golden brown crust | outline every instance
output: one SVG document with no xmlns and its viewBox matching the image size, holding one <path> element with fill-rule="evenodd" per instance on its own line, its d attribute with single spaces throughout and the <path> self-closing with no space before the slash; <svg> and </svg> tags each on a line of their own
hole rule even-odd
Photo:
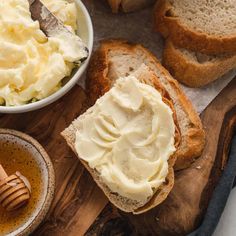
<svg viewBox="0 0 236 236">
<path fill-rule="evenodd" d="M 177 111 L 176 106 L 177 107 L 179 103 L 185 115 L 189 119 L 188 129 L 185 133 L 181 132 L 182 137 L 180 147 L 176 152 L 177 160 L 175 164 L 175 169 L 182 169 L 188 167 L 201 153 L 203 149 L 205 142 L 205 134 L 199 117 L 188 99 L 180 88 L 178 82 L 172 78 L 168 71 L 163 68 L 160 64 L 156 57 L 150 52 L 141 45 L 131 44 L 121 40 L 111 40 L 102 42 L 101 46 L 92 58 L 88 71 L 87 84 L 87 90 L 93 104 L 97 98 L 104 94 L 104 93 L 110 89 L 111 85 L 111 80 L 107 77 L 108 71 L 108 54 L 109 50 L 122 49 L 128 53 L 135 54 L 135 50 L 140 50 L 145 55 L 149 58 L 150 62 L 155 65 L 171 87 L 177 96 L 178 102 L 173 101 L 176 112 Z M 178 122 L 181 127 L 181 116 L 180 118 L 177 113 Z M 174 100 L 173 95 L 169 92 L 170 97 Z"/>
<path fill-rule="evenodd" d="M 232 56 L 227 56 L 219 58 L 214 61 L 211 61 L 202 63 L 198 63 L 189 59 L 188 57 L 177 48 L 176 48 L 170 40 L 166 40 L 166 43 L 163 54 L 163 64 L 170 72 L 175 79 L 184 84 L 191 87 L 200 87 L 208 84 L 219 78 L 226 73 L 232 69 L 236 67 L 236 55 Z"/>
<path fill-rule="evenodd" d="M 107 78 L 106 74 L 108 73 L 108 65 L 107 54 L 106 50 L 102 50 L 102 46 L 96 51 L 95 51 L 91 58 L 87 74 L 86 87 L 90 89 L 86 90 L 88 96 L 93 105 L 100 96 L 101 96 L 111 88 L 111 81 Z"/>
<path fill-rule="evenodd" d="M 193 29 L 189 28 L 180 21 L 178 17 L 171 16 L 171 11 L 173 11 L 172 7 L 168 0 L 158 0 L 154 9 L 154 14 L 155 28 L 166 38 L 170 38 L 173 43 L 177 46 L 181 48 L 185 48 L 190 50 L 208 54 L 231 53 L 236 53 L 236 35 L 228 36 L 216 37 L 218 36 L 210 35 L 205 33 L 201 33 Z"/>
</svg>

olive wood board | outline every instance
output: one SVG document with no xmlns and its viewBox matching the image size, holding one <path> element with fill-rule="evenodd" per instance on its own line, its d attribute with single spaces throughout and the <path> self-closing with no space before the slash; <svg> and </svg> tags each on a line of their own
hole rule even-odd
<svg viewBox="0 0 236 236">
<path fill-rule="evenodd" d="M 190 232 L 198 226 L 201 220 L 213 190 L 221 174 L 226 161 L 233 130 L 236 123 L 236 79 L 234 79 L 215 99 L 206 109 L 201 115 L 202 122 L 206 131 L 206 145 L 203 154 L 190 168 L 176 172 L 175 186 L 165 202 L 147 213 L 135 216 L 131 214 L 126 214 L 119 211 L 109 203 L 107 199 L 70 149 L 60 134 L 71 122 L 75 118 L 85 111 L 89 104 L 85 93 L 81 87 L 76 86 L 66 95 L 58 101 L 40 110 L 22 114 L 6 115 L 0 114 L 0 128 L 9 128 L 18 130 L 26 133 L 37 139 L 41 143 L 48 153 L 52 160 L 56 175 L 56 189 L 54 199 L 48 215 L 45 220 L 32 235 L 65 235 L 70 236 L 93 235 L 183 235 Z"/>
</svg>

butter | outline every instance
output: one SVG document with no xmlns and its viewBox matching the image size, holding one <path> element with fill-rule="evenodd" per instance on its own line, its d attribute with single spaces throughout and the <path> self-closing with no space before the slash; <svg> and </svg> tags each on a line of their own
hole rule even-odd
<svg viewBox="0 0 236 236">
<path fill-rule="evenodd" d="M 28 0 L 1 0 L 0 3 L 0 87 L 0 105 L 13 106 L 22 105 L 34 100 L 40 100 L 50 95 L 56 91 L 61 87 L 61 82 L 63 78 L 70 75 L 74 66 L 72 62 L 78 55 L 78 49 L 67 51 L 66 49 L 68 44 L 65 40 L 52 37 L 47 38 L 44 33 L 40 30 L 38 22 L 31 19 Z M 76 7 L 74 3 L 68 3 L 64 0 L 53 1 L 47 0 L 43 0 L 47 7 L 60 19 L 73 31 L 76 29 Z"/>
<path fill-rule="evenodd" d="M 52 42 L 56 45 L 58 46 L 58 52 L 62 54 L 65 61 L 70 62 L 76 62 L 80 64 L 80 59 L 83 58 L 87 58 L 87 51 L 85 50 L 81 50 L 81 49 L 83 46 L 83 44 L 81 40 L 78 40 L 78 36 L 74 34 L 69 34 L 64 32 L 60 32 L 54 31 L 53 34 L 55 34 L 48 38 Z"/>
<path fill-rule="evenodd" d="M 155 191 L 165 180 L 168 174 L 168 159 L 175 151 L 175 126 L 171 108 L 162 101 L 162 97 L 158 91 L 150 86 L 142 83 L 132 76 L 125 78 L 121 78 L 117 80 L 113 88 L 100 98 L 88 112 L 76 121 L 77 130 L 76 135 L 75 148 L 80 158 L 88 163 L 89 166 L 99 172 L 102 180 L 112 191 L 130 199 L 140 201 L 145 201 L 153 195 Z"/>
</svg>

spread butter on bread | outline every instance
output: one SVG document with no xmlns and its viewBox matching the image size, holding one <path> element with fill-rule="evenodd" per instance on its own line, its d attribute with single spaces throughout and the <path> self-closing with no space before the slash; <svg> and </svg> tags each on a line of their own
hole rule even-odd
<svg viewBox="0 0 236 236">
<path fill-rule="evenodd" d="M 93 103 L 101 96 L 110 89 L 116 80 L 120 77 L 129 75 L 138 69 L 143 63 L 151 69 L 157 78 L 162 87 L 168 92 L 169 96 L 173 103 L 179 125 L 181 136 L 181 142 L 179 147 L 176 152 L 177 158 L 175 165 L 176 170 L 185 168 L 190 166 L 190 165 L 195 159 L 201 155 L 205 142 L 205 134 L 199 117 L 192 105 L 180 87 L 177 81 L 173 79 L 169 73 L 159 62 L 153 54 L 141 45 L 127 43 L 126 41 L 118 40 L 111 40 L 109 41 L 104 41 L 99 49 L 95 53 L 92 58 L 88 71 L 87 86 L 87 92 Z"/>
<path fill-rule="evenodd" d="M 174 175 L 173 166 L 176 160 L 175 151 L 180 142 L 180 133 L 178 124 L 172 102 L 168 94 L 158 81 L 153 72 L 147 66 L 142 65 L 139 70 L 127 77 L 119 78 L 111 89 L 97 100 L 96 103 L 70 125 L 62 134 L 71 148 L 78 156 L 82 162 L 91 174 L 98 185 L 104 192 L 111 202 L 121 210 L 138 214 L 145 212 L 159 204 L 166 199 L 174 184 Z"/>
<path fill-rule="evenodd" d="M 88 93 L 94 105 L 78 118 L 66 129 L 62 133 L 68 144 L 77 155 L 102 190 L 113 204 L 123 211 L 139 214 L 149 210 L 164 201 L 173 187 L 174 181 L 174 174 L 173 167 L 179 159 L 180 168 L 185 168 L 201 153 L 204 143 L 204 132 L 199 118 L 189 102 L 180 89 L 177 83 L 159 63 L 153 55 L 140 45 L 130 45 L 123 41 L 114 41 L 103 42 L 101 46 L 93 56 L 89 68 L 87 82 Z M 194 155 L 191 150 L 195 149 Z"/>
</svg>

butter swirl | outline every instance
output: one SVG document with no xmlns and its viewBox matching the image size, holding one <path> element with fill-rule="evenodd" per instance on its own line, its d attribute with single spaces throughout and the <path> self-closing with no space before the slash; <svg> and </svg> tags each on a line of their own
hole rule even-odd
<svg viewBox="0 0 236 236">
<path fill-rule="evenodd" d="M 130 199 L 140 201 L 144 201 L 153 195 L 154 191 L 164 182 L 168 172 L 168 160 L 175 150 L 174 142 L 175 126 L 172 115 L 172 110 L 163 102 L 160 94 L 157 90 L 150 86 L 139 82 L 135 77 L 131 76 L 125 78 L 120 78 L 115 84 L 113 88 L 98 100 L 95 105 L 84 114 L 76 123 L 77 129 L 75 147 L 79 157 L 87 162 L 91 168 L 96 169 L 100 174 L 102 180 L 112 191 Z"/>
</svg>

